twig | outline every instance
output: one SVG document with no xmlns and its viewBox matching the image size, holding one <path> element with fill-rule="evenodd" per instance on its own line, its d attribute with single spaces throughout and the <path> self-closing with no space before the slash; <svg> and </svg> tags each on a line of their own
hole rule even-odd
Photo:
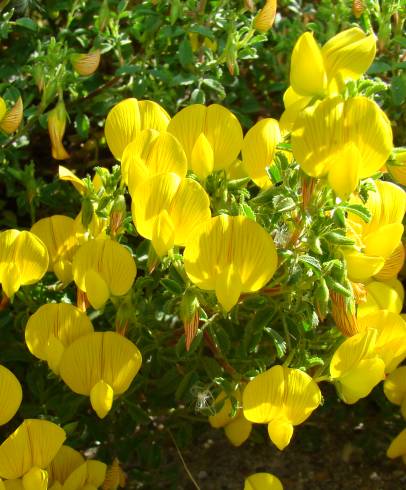
<svg viewBox="0 0 406 490">
<path fill-rule="evenodd" d="M 173 435 L 170 430 L 171 429 L 167 429 L 168 432 L 177 451 L 177 452 L 187 474 L 197 490 L 201 490 L 200 487 L 194 478 L 186 464 L 186 463 L 178 447 L 175 439 Z"/>
</svg>

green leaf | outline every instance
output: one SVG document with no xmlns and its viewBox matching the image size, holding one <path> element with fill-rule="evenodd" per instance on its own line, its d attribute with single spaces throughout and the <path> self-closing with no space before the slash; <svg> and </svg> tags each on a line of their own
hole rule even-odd
<svg viewBox="0 0 406 490">
<path fill-rule="evenodd" d="M 396 106 L 400 106 L 401 105 L 405 102 L 406 98 L 406 78 L 403 76 L 395 76 L 392 80 L 391 86 L 392 98 L 393 102 Z"/>
<path fill-rule="evenodd" d="M 203 84 L 220 94 L 221 98 L 224 98 L 226 94 L 223 85 L 218 81 L 210 78 L 206 78 L 202 80 Z"/>
<path fill-rule="evenodd" d="M 191 94 L 190 101 L 191 104 L 204 104 L 206 100 L 205 92 L 201 89 L 199 88 L 195 88 Z"/>
<path fill-rule="evenodd" d="M 182 66 L 185 68 L 193 64 L 194 57 L 193 52 L 191 45 L 191 44 L 187 38 L 184 38 L 180 44 L 179 47 L 178 56 L 179 54 L 179 60 Z"/>
<path fill-rule="evenodd" d="M 163 286 L 170 292 L 176 295 L 179 295 L 183 293 L 183 288 L 176 281 L 169 279 L 165 278 L 160 281 Z"/>
<path fill-rule="evenodd" d="M 346 246 L 347 245 L 354 245 L 355 241 L 352 239 L 342 234 L 335 232 L 329 232 L 322 236 L 333 244 L 342 245 Z"/>
<path fill-rule="evenodd" d="M 192 387 L 196 382 L 198 380 L 198 376 L 196 372 L 194 371 L 189 371 L 183 378 L 175 392 L 175 399 L 179 401 L 179 400 L 190 397 L 190 391 Z"/>
<path fill-rule="evenodd" d="M 274 343 L 276 350 L 278 359 L 279 358 L 283 358 L 286 353 L 287 346 L 285 341 L 279 333 L 273 329 L 269 327 L 267 327 L 266 329 L 265 327 L 265 332 L 271 337 Z"/>
<path fill-rule="evenodd" d="M 298 257 L 299 262 L 300 262 L 304 263 L 319 271 L 321 271 L 321 266 L 320 261 L 316 258 L 310 255 L 302 255 Z"/>
<path fill-rule="evenodd" d="M 202 356 L 200 360 L 206 372 L 210 379 L 218 378 L 219 377 L 223 375 L 223 370 L 215 359 L 212 358 L 207 356 Z"/>
<path fill-rule="evenodd" d="M 31 31 L 35 32 L 38 30 L 38 26 L 31 18 L 23 17 L 21 18 L 20 18 L 15 21 L 16 25 L 17 25 Z"/>
<path fill-rule="evenodd" d="M 364 206 L 360 204 L 347 204 L 349 205 L 341 204 L 340 208 L 348 212 L 350 212 L 360 217 L 365 223 L 369 223 L 372 217 L 370 211 Z"/>
<path fill-rule="evenodd" d="M 90 121 L 87 115 L 79 113 L 76 117 L 75 120 L 75 124 L 76 130 L 80 137 L 84 139 L 87 139 L 89 134 L 90 125 Z"/>
</svg>

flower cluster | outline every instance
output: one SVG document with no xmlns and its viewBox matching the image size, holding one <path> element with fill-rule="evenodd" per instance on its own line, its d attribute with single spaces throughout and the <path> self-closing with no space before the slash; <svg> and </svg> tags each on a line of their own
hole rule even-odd
<svg viewBox="0 0 406 490">
<path fill-rule="evenodd" d="M 238 118 L 225 106 L 192 104 L 171 117 L 161 106 L 151 100 L 124 99 L 110 110 L 105 123 L 105 140 L 118 163 L 115 181 L 108 169 L 98 168 L 94 178 L 79 179 L 71 170 L 60 166 L 59 179 L 71 182 L 82 197 L 82 208 L 76 217 L 57 215 L 38 220 L 29 231 L 7 230 L 0 233 L 0 280 L 3 295 L 2 306 L 12 301 L 22 287 L 40 282 L 47 272 L 60 288 L 76 293 L 76 306 L 68 301 L 41 305 L 25 324 L 25 342 L 32 355 L 48 364 L 50 370 L 73 392 L 90 398 L 90 403 L 99 418 L 104 419 L 113 408 L 114 401 L 128 390 L 142 365 L 142 352 L 132 340 L 126 326 L 138 307 L 132 303 L 135 282 L 158 271 L 162 279 L 173 266 L 183 285 L 174 299 L 174 322 L 184 322 L 186 352 L 206 334 L 207 345 L 232 381 L 221 384 L 208 421 L 215 428 L 223 427 L 232 444 L 238 446 L 248 439 L 254 424 L 267 424 L 269 437 L 280 451 L 287 447 L 297 426 L 303 423 L 322 402 L 321 381 L 333 382 L 342 401 L 353 405 L 383 380 L 385 395 L 406 414 L 405 366 L 399 367 L 406 357 L 406 324 L 401 314 L 404 290 L 397 277 L 404 264 L 402 237 L 406 198 L 403 188 L 389 180 L 389 175 L 404 178 L 398 167 L 389 163 L 393 148 L 391 124 L 378 103 L 364 94 L 357 83 L 372 63 L 375 53 L 375 38 L 354 27 L 335 36 L 320 48 L 311 33 L 302 34 L 293 50 L 289 86 L 285 94 L 285 111 L 280 121 L 265 117 L 244 133 Z M 108 471 L 105 464 L 94 460 L 85 461 L 79 453 L 64 445 L 65 432 L 49 421 L 27 419 L 0 447 L 0 474 L 6 488 L 69 490 L 97 488 L 116 488 L 124 482 L 117 460 Z M 276 355 L 269 354 L 261 369 L 252 362 L 251 372 L 231 366 L 210 335 L 211 325 L 218 318 L 236 324 L 248 303 L 258 298 L 268 309 L 261 330 L 277 339 L 280 319 L 285 337 Z M 0 366 L 0 423 L 6 423 L 15 415 L 23 397 L 18 379 L 5 367 Z M 296 354 L 311 337 L 311 330 L 330 334 L 317 370 Z M 54 159 L 67 158 L 61 140 L 66 118 L 62 102 L 48 118 Z M 116 326 L 95 332 L 88 310 L 101 314 L 109 306 L 117 309 Z M 246 479 L 245 489 L 282 489 L 280 481 L 271 474 L 256 474 Z M 406 456 L 406 428 L 390 445 L 388 457 Z M 296 321 L 310 304 L 312 324 L 292 332 L 287 315 Z M 75 60 L 78 71 L 85 76 L 99 61 L 94 56 Z M 257 24 L 273 15 L 273 2 L 267 2 Z M 253 359 L 260 348 L 260 339 L 251 351 Z"/>
</svg>

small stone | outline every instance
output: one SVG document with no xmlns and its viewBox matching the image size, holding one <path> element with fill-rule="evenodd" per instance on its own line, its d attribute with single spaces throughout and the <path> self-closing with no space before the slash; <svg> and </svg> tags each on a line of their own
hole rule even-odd
<svg viewBox="0 0 406 490">
<path fill-rule="evenodd" d="M 202 480 L 202 479 L 206 479 L 208 475 L 209 474 L 205 471 L 203 470 L 198 473 L 198 478 Z"/>
<path fill-rule="evenodd" d="M 380 480 L 380 476 L 376 472 L 372 472 L 369 477 L 370 479 L 371 480 L 376 481 Z"/>
</svg>

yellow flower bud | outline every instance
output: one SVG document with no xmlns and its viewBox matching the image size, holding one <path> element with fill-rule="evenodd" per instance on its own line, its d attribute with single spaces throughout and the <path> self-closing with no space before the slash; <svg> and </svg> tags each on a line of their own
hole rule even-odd
<svg viewBox="0 0 406 490">
<path fill-rule="evenodd" d="M 90 52 L 86 54 L 77 54 L 73 55 L 72 60 L 72 64 L 77 73 L 82 76 L 89 76 L 93 74 L 97 69 L 100 63 L 101 55 L 100 50 L 96 50 Z"/>
<path fill-rule="evenodd" d="M 57 104 L 55 108 L 50 111 L 48 115 L 48 129 L 51 141 L 52 149 L 52 155 L 54 159 L 61 160 L 67 159 L 70 156 L 65 149 L 63 145 L 62 141 L 65 131 L 66 126 L 67 114 L 64 102 L 62 101 Z"/>
<path fill-rule="evenodd" d="M 266 0 L 265 6 L 259 11 L 254 20 L 253 24 L 254 28 L 261 32 L 267 32 L 272 26 L 275 20 L 277 4 L 277 0 Z"/>
<path fill-rule="evenodd" d="M 1 129 L 8 134 L 10 134 L 17 130 L 21 123 L 23 115 L 23 103 L 21 97 L 19 97 L 14 105 L 5 115 L 1 121 L 0 126 Z"/>
</svg>

